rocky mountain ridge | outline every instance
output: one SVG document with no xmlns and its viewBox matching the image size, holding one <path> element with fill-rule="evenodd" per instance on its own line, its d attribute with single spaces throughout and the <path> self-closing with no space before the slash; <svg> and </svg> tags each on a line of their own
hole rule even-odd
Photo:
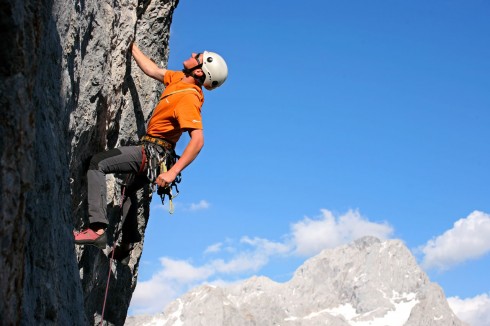
<svg viewBox="0 0 490 326">
<path fill-rule="evenodd" d="M 226 287 L 204 285 L 192 290 L 168 305 L 162 315 L 151 317 L 129 317 L 124 325 L 131 326 L 156 325 L 231 325 L 238 326 L 261 325 L 293 325 L 312 326 L 323 325 L 346 326 L 365 326 L 369 325 L 410 326 L 456 326 L 465 325 L 452 312 L 441 288 L 430 280 L 417 264 L 414 257 L 400 240 L 381 241 L 373 237 L 364 237 L 349 245 L 327 250 L 308 260 L 298 268 L 290 281 L 283 283 L 277 283 L 265 277 L 254 277 L 244 282 Z"/>
</svg>

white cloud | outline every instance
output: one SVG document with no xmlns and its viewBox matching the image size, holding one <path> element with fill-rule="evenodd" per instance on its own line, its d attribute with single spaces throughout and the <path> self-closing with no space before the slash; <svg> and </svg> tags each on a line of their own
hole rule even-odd
<svg viewBox="0 0 490 326">
<path fill-rule="evenodd" d="M 268 260 L 268 256 L 258 253 L 241 253 L 228 261 L 220 259 L 213 260 L 210 264 L 214 268 L 216 272 L 224 274 L 238 274 L 248 272 L 254 272 L 258 270 L 262 267 L 267 264 Z"/>
<path fill-rule="evenodd" d="M 295 253 L 299 255 L 306 256 L 314 255 L 326 248 L 331 248 L 351 242 L 363 236 L 371 235 L 383 239 L 389 238 L 393 232 L 393 228 L 386 223 L 379 223 L 371 222 L 360 215 L 358 211 L 350 210 L 345 214 L 337 218 L 329 211 L 323 208 L 321 218 L 316 220 L 306 217 L 303 220 L 292 225 L 292 236 L 293 242 L 296 248 Z"/>
<path fill-rule="evenodd" d="M 225 250 L 233 255 L 231 258 L 225 261 L 224 259 L 216 259 L 209 262 L 208 265 L 214 270 L 216 274 L 238 274 L 246 272 L 253 272 L 257 271 L 268 263 L 271 256 L 288 253 L 290 250 L 289 246 L 282 243 L 276 242 L 261 238 L 255 237 L 256 238 L 242 237 L 240 244 L 245 244 L 249 247 L 245 248 L 240 247 L 239 244 L 233 246 L 231 239 L 227 239 L 228 245 Z M 214 250 L 221 249 L 221 244 L 217 244 L 207 248 L 205 252 L 213 252 Z"/>
<path fill-rule="evenodd" d="M 222 245 L 221 241 L 220 243 L 218 243 L 208 246 L 204 252 L 206 254 L 215 253 L 219 253 L 221 251 L 223 243 Z"/>
<path fill-rule="evenodd" d="M 189 206 L 188 210 L 193 211 L 203 210 L 209 208 L 210 206 L 209 202 L 205 201 L 207 200 L 202 200 L 197 203 L 193 203 Z"/>
<path fill-rule="evenodd" d="M 153 314 L 158 312 L 162 312 L 166 305 L 169 303 L 182 293 L 181 287 L 175 285 L 174 283 L 153 278 L 147 281 L 139 281 L 135 290 L 132 296 L 130 309 L 129 310 L 129 314 L 134 315 L 140 315 Z"/>
<path fill-rule="evenodd" d="M 164 307 L 178 296 L 196 285 L 201 283 L 216 272 L 208 266 L 195 267 L 187 261 L 179 260 L 175 260 L 165 257 L 160 259 L 162 267 L 160 271 L 153 275 L 151 279 L 147 281 L 139 281 L 137 286 L 133 294 L 131 302 L 131 314 L 152 314 L 158 312 L 162 312 Z"/>
<path fill-rule="evenodd" d="M 164 279 L 171 279 L 176 281 L 179 283 L 188 283 L 205 280 L 210 276 L 214 274 L 214 271 L 208 267 L 196 267 L 192 266 L 189 262 L 180 260 L 175 260 L 165 257 L 161 259 L 161 263 L 164 269 L 158 274 Z"/>
<path fill-rule="evenodd" d="M 256 248 L 256 251 L 260 252 L 268 256 L 279 254 L 286 254 L 291 250 L 291 246 L 283 243 L 278 242 L 274 242 L 266 239 L 256 237 L 252 239 L 248 237 L 243 237 L 239 242 L 244 243 Z"/>
<path fill-rule="evenodd" d="M 461 219 L 454 223 L 453 228 L 445 232 L 441 235 L 430 241 L 421 249 L 425 256 L 422 263 L 425 268 L 437 268 L 443 270 L 468 260 L 475 259 L 480 257 L 490 252 L 490 219 L 490 215 L 479 211 L 475 211 L 466 218 Z"/>
<path fill-rule="evenodd" d="M 448 302 L 451 308 L 456 315 L 463 321 L 467 323 L 472 326 L 486 326 L 490 325 L 490 298 L 488 294 L 482 294 L 471 298 L 461 299 L 458 297 L 452 297 L 448 298 Z"/>
</svg>

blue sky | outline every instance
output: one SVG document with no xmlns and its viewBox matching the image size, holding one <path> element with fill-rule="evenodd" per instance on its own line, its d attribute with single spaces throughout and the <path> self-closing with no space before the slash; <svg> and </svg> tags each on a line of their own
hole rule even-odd
<svg viewBox="0 0 490 326">
<path fill-rule="evenodd" d="M 281 282 L 287 281 L 303 261 L 323 249 L 349 243 L 365 233 L 385 239 L 402 239 L 412 251 L 433 281 L 441 285 L 453 308 L 462 317 L 476 325 L 490 319 L 490 280 L 486 275 L 490 267 L 490 22 L 490 1 L 309 1 L 299 6 L 297 1 L 249 1 L 242 3 L 221 0 L 209 2 L 180 1 L 171 27 L 169 69 L 181 70 L 182 62 L 191 52 L 216 51 L 227 59 L 230 77 L 221 88 L 207 93 L 202 115 L 205 128 L 205 146 L 199 157 L 184 173 L 175 213 L 170 216 L 157 197 L 153 200 L 137 286 L 129 314 L 155 313 L 163 310 L 164 305 L 193 286 L 206 282 L 225 284 L 256 275 L 264 275 Z M 187 141 L 184 136 L 177 148 L 182 151 Z M 483 308 L 472 313 L 467 312 L 481 304 Z"/>
</svg>

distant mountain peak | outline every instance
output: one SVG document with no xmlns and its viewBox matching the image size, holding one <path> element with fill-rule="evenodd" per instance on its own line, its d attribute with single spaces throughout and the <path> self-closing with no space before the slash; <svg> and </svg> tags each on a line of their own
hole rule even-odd
<svg viewBox="0 0 490 326">
<path fill-rule="evenodd" d="M 309 259 L 296 270 L 292 279 L 284 283 L 278 283 L 261 276 L 255 276 L 238 284 L 222 287 L 203 285 L 192 290 L 170 304 L 161 316 L 153 319 L 153 323 L 138 323 L 138 317 L 129 317 L 125 325 L 231 325 L 235 326 L 262 325 L 321 325 L 348 326 L 387 325 L 391 326 L 414 325 L 434 326 L 465 325 L 451 311 L 441 288 L 436 283 L 431 283 L 403 242 L 399 240 L 382 241 L 374 237 L 363 237 L 350 244 L 333 249 L 327 249 Z"/>
</svg>

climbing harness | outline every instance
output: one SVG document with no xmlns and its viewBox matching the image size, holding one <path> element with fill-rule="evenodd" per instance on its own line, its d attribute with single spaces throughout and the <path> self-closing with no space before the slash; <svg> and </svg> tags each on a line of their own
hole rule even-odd
<svg viewBox="0 0 490 326">
<path fill-rule="evenodd" d="M 146 158 L 146 172 L 147 177 L 151 183 L 151 187 L 153 192 L 157 191 L 157 193 L 160 197 L 164 205 L 166 195 L 169 199 L 169 213 L 173 215 L 174 211 L 173 199 L 179 194 L 179 192 L 177 184 L 181 182 L 181 174 L 179 173 L 173 182 L 164 187 L 156 186 L 155 181 L 160 174 L 168 171 L 175 163 L 178 160 L 179 156 L 175 153 L 173 145 L 165 140 L 148 136 L 144 136 L 141 140 L 144 147 L 144 151 Z M 172 191 L 172 187 L 175 191 L 175 195 Z"/>
</svg>

